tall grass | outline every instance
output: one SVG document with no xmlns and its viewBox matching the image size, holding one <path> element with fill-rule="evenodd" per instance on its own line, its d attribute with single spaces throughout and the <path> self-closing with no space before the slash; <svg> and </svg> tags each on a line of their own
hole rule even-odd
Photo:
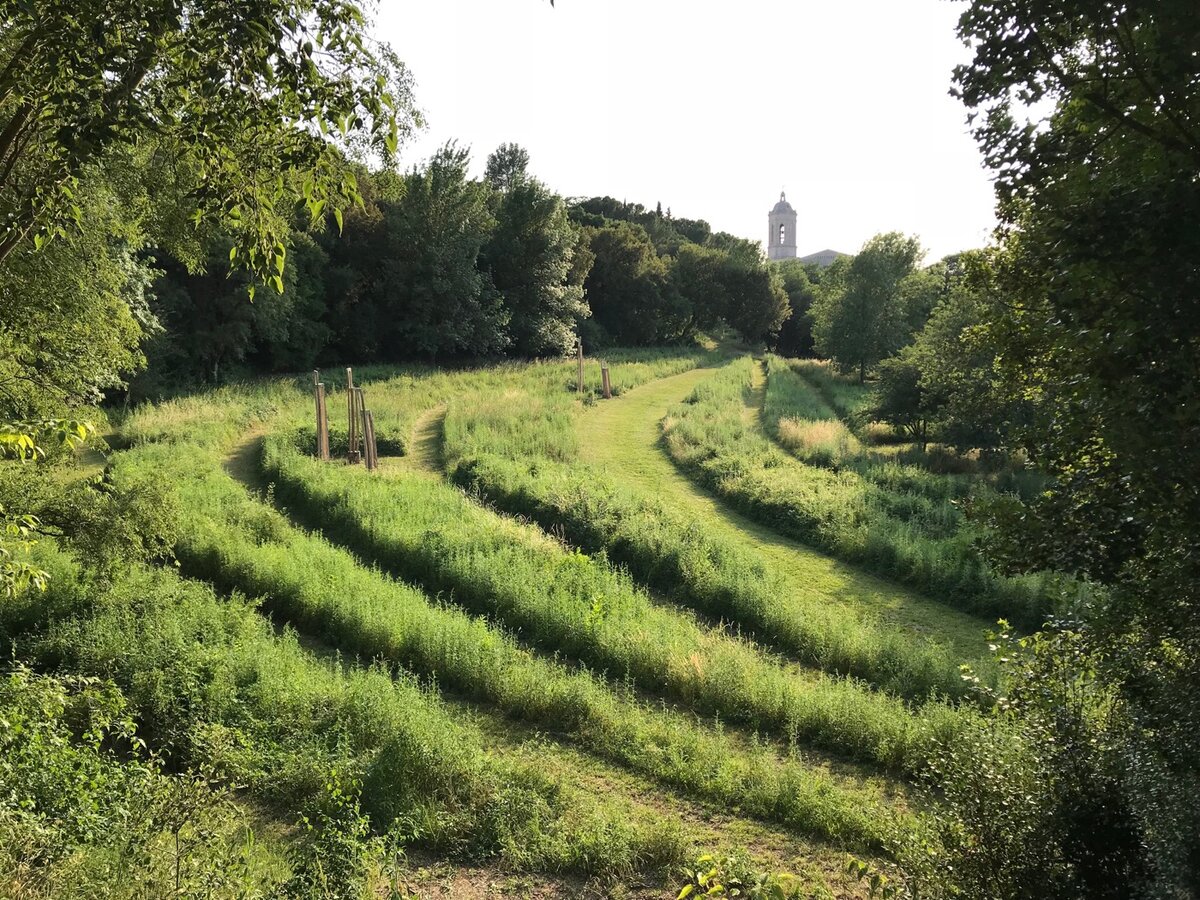
<svg viewBox="0 0 1200 900">
<path fill-rule="evenodd" d="M 2 608 L 3 623 L 39 621 L 19 642 L 21 657 L 43 668 L 113 679 L 128 697 L 137 715 L 140 735 L 177 765 L 213 769 L 226 780 L 247 786 L 262 801 L 293 813 L 322 792 L 332 770 L 362 779 L 362 806 L 380 832 L 395 828 L 425 847 L 465 857 L 498 856 L 518 868 L 592 870 L 608 863 L 622 870 L 673 863 L 682 849 L 669 828 L 634 828 L 542 773 L 488 754 L 477 728 L 455 721 L 436 695 L 405 675 L 318 662 L 300 648 L 294 635 L 276 636 L 251 604 L 237 597 L 219 600 L 208 587 L 182 579 L 169 570 L 129 569 L 107 588 L 80 580 L 71 562 L 56 554 L 47 560 L 54 576 L 49 594 L 26 600 L 38 609 Z"/>
<path fill-rule="evenodd" d="M 935 692 L 957 697 L 966 691 L 955 660 L 947 650 L 922 635 L 885 626 L 833 602 L 822 592 L 787 589 L 760 558 L 674 511 L 649 494 L 618 486 L 613 479 L 579 462 L 573 404 L 560 398 L 514 390 L 508 399 L 479 392 L 465 393 L 451 402 L 444 424 L 444 457 L 454 480 L 509 513 L 529 517 L 590 553 L 604 553 L 638 579 L 676 602 L 750 630 L 756 638 L 802 661 L 831 672 L 853 675 L 907 697 L 924 698 Z"/>
<path fill-rule="evenodd" d="M 798 759 L 783 759 L 766 748 L 751 753 L 690 718 L 643 704 L 624 691 L 615 692 L 596 676 L 531 654 L 498 628 L 449 606 L 432 603 L 421 591 L 364 567 L 353 555 L 291 525 L 276 510 L 256 501 L 232 481 L 211 470 L 181 481 L 186 524 L 178 551 L 186 570 L 221 586 L 263 596 L 272 613 L 347 652 L 399 664 L 461 695 L 491 704 L 507 716 L 550 729 L 611 760 L 700 797 L 740 807 L 745 812 L 823 837 L 859 846 L 880 847 L 887 818 L 873 793 L 827 776 Z M 123 478 L 177 475 L 178 464 L 168 455 L 148 447 L 123 464 Z M 920 736 L 915 723 L 901 721 L 898 739 L 913 755 Z"/>
<path fill-rule="evenodd" d="M 611 561 L 627 568 L 634 576 L 672 600 L 720 620 L 745 627 L 757 640 L 825 671 L 855 676 L 907 698 L 922 699 L 934 693 L 957 697 L 966 692 L 956 660 L 947 649 L 927 639 L 884 626 L 824 600 L 821 595 L 790 592 L 762 560 L 718 538 L 661 505 L 656 499 L 623 488 L 599 473 L 546 460 L 531 464 L 483 454 L 456 461 L 453 480 L 512 514 L 523 515 L 555 529 L 588 552 L 605 553 Z"/>
<path fill-rule="evenodd" d="M 672 409 L 664 421 L 664 438 L 671 457 L 687 472 L 744 513 L 789 536 L 850 562 L 911 585 L 936 599 L 975 613 L 1002 616 L 1027 626 L 1039 626 L 1053 604 L 1052 585 L 1040 578 L 1006 579 L 993 574 L 974 547 L 975 535 L 965 527 L 956 507 L 920 494 L 884 490 L 847 468 L 835 470 L 799 463 L 773 444 L 742 413 L 744 399 L 749 393 L 755 361 L 745 357 L 701 384 L 685 402 Z"/>
<path fill-rule="evenodd" d="M 379 480 L 349 468 L 323 465 L 301 455 L 286 440 L 270 439 L 265 444 L 264 465 L 279 500 L 306 521 L 392 572 L 414 580 L 476 612 L 500 620 L 545 652 L 559 652 L 701 712 L 894 768 L 908 766 L 915 744 L 933 735 L 942 740 L 954 727 L 954 713 L 937 703 L 911 714 L 898 700 L 867 691 L 859 682 L 819 676 L 785 667 L 746 642 L 700 626 L 687 617 L 654 604 L 623 575 L 604 562 L 564 548 L 541 532 L 494 514 L 446 484 L 418 478 Z"/>
</svg>

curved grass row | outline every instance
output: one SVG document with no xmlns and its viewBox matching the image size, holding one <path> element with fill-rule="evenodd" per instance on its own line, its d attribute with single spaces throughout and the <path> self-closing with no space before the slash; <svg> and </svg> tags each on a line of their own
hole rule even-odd
<svg viewBox="0 0 1200 900">
<path fill-rule="evenodd" d="M 604 553 L 640 581 L 679 604 L 747 629 L 756 639 L 808 664 L 830 672 L 851 675 L 908 698 L 923 699 L 934 693 L 958 698 L 967 692 L 951 651 L 925 636 L 880 623 L 834 602 L 822 591 L 784 583 L 759 556 L 735 544 L 713 530 L 674 511 L 652 495 L 619 485 L 615 478 L 579 462 L 573 405 L 530 394 L 501 399 L 476 391 L 454 399 L 444 420 L 444 456 L 452 480 L 510 514 L 529 517 L 590 553 Z"/>
<path fill-rule="evenodd" d="M 294 636 L 276 636 L 251 604 L 237 597 L 219 599 L 208 586 L 183 579 L 168 570 L 132 568 L 107 586 L 80 580 L 78 569 L 62 555 L 42 551 L 53 577 L 49 592 L 0 607 L 0 629 L 10 638 L 19 628 L 21 657 L 40 668 L 112 679 L 127 696 L 137 717 L 139 735 L 176 765 L 210 769 L 292 818 L 321 793 L 332 772 L 362 780 L 361 804 L 378 832 L 393 830 L 413 843 L 462 858 L 500 858 L 517 869 L 591 871 L 610 866 L 625 873 L 674 864 L 685 852 L 679 833 L 667 823 L 651 827 L 623 822 L 619 815 L 526 765 L 514 765 L 487 752 L 477 728 L 455 721 L 436 695 L 408 676 L 318 662 L 301 649 Z"/>
<path fill-rule="evenodd" d="M 1003 578 L 990 571 L 973 545 L 975 536 L 925 497 L 882 491 L 854 472 L 804 465 L 773 445 L 743 413 L 757 363 L 747 357 L 728 366 L 697 387 L 689 398 L 669 411 L 663 423 L 665 445 L 672 459 L 686 472 L 744 514 L 788 536 L 850 562 L 917 588 L 935 599 L 973 613 L 1002 616 L 1023 625 L 1039 625 L 1052 605 L 1052 586 L 1037 577 Z"/>
<path fill-rule="evenodd" d="M 293 526 L 277 511 L 251 498 L 239 485 L 211 470 L 184 476 L 168 454 L 144 447 L 131 462 L 139 478 L 154 473 L 179 479 L 185 526 L 177 552 L 186 570 L 225 589 L 263 596 L 270 610 L 306 633 L 318 635 L 342 651 L 401 665 L 462 696 L 489 703 L 509 717 L 552 730 L 606 758 L 696 796 L 741 809 L 745 813 L 844 844 L 879 848 L 892 815 L 881 806 L 878 791 L 858 788 L 853 780 L 835 779 L 800 760 L 783 759 L 765 747 L 754 753 L 694 722 L 689 716 L 667 712 L 619 694 L 593 675 L 530 654 L 505 633 L 454 608 L 431 603 L 420 591 L 363 566 L 353 555 Z"/>
<path fill-rule="evenodd" d="M 323 465 L 300 454 L 286 439 L 274 438 L 265 442 L 264 468 L 279 501 L 310 524 L 391 572 L 452 597 L 456 603 L 502 622 L 545 652 L 559 653 L 706 714 L 901 771 L 916 764 L 924 741 L 949 739 L 960 722 L 953 709 L 934 702 L 914 712 L 897 699 L 869 691 L 861 683 L 786 667 L 748 642 L 700 626 L 688 617 L 654 604 L 623 575 L 601 560 L 568 550 L 536 528 L 511 521 L 479 505 L 449 485 L 422 478 L 378 479 L 346 467 Z"/>
</svg>

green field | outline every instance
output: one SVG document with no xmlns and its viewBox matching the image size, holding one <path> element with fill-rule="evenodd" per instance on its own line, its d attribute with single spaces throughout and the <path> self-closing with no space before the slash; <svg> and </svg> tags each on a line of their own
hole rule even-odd
<svg viewBox="0 0 1200 900">
<path fill-rule="evenodd" d="M 379 472 L 314 459 L 311 396 L 302 378 L 233 387 L 138 409 L 116 431 L 105 477 L 128 492 L 149 484 L 172 484 L 177 568 L 137 569 L 96 592 L 81 590 L 71 561 L 45 543 L 40 551 L 55 575 L 47 602 L 7 607 L 3 629 L 30 667 L 111 678 L 124 692 L 150 743 L 184 765 L 212 766 L 239 785 L 235 804 L 278 842 L 256 866 L 286 866 L 287 822 L 322 798 L 333 770 L 362 792 L 354 812 L 367 830 L 404 846 L 402 871 L 413 885 L 504 883 L 566 896 L 588 888 L 616 895 L 674 896 L 680 865 L 700 853 L 735 854 L 754 870 L 794 872 L 815 896 L 856 896 L 860 889 L 841 869 L 848 852 L 887 869 L 891 843 L 922 811 L 911 785 L 929 754 L 953 743 L 972 711 L 958 674 L 959 662 L 980 664 L 988 621 L 766 526 L 737 502 L 735 480 L 714 483 L 674 438 L 688 419 L 720 403 L 721 426 L 690 433 L 687 452 L 713 460 L 773 452 L 766 418 L 780 405 L 760 363 L 721 350 L 612 352 L 615 399 L 600 399 L 594 362 L 583 397 L 575 393 L 573 362 L 511 365 L 454 372 L 366 370 L 357 373 L 376 421 L 383 458 Z M 345 443 L 345 394 L 335 387 L 329 397 L 335 447 Z"/>
</svg>

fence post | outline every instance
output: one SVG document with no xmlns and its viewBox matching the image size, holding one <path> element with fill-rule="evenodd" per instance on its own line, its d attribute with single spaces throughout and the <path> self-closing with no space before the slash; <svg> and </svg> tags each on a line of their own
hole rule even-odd
<svg viewBox="0 0 1200 900">
<path fill-rule="evenodd" d="M 606 399 L 612 399 L 610 376 L 610 371 L 606 361 L 602 361 L 601 366 L 603 397 Z"/>
<path fill-rule="evenodd" d="M 584 356 L 583 352 L 582 339 L 580 338 L 577 343 L 578 363 L 577 395 L 582 395 L 584 388 Z"/>
<path fill-rule="evenodd" d="M 368 462 L 369 452 L 367 445 L 365 400 L 362 388 L 355 388 L 355 394 L 357 435 L 359 442 L 356 446 L 356 451 L 361 446 L 359 459 L 364 462 Z"/>
</svg>

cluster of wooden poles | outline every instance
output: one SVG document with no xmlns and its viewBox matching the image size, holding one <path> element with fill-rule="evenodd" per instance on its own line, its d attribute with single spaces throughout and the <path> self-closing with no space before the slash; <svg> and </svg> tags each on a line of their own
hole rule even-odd
<svg viewBox="0 0 1200 900">
<path fill-rule="evenodd" d="M 373 415 L 365 406 L 363 389 L 354 387 L 352 368 L 346 367 L 348 429 L 348 446 L 346 460 L 350 465 L 364 462 L 368 471 L 378 468 L 378 456 Z M 325 385 L 320 380 L 319 370 L 314 370 L 313 376 L 316 411 L 316 452 L 319 459 L 327 461 L 331 458 L 329 436 L 328 413 L 326 404 Z"/>
</svg>

